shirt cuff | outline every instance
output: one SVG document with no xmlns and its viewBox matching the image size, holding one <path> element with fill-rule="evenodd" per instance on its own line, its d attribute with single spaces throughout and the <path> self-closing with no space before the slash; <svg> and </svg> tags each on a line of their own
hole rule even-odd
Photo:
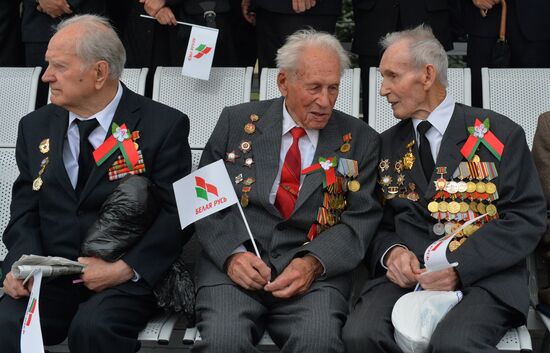
<svg viewBox="0 0 550 353">
<path fill-rule="evenodd" d="M 386 271 L 388 268 L 385 264 L 385 258 L 389 251 L 395 247 L 401 247 L 407 250 L 409 250 L 407 247 L 401 244 L 395 244 L 390 247 L 385 251 L 380 260 L 380 263 L 383 269 L 384 268 Z"/>
<path fill-rule="evenodd" d="M 247 252 L 247 250 L 245 246 L 243 245 L 241 245 L 239 246 L 232 251 L 231 255 L 233 255 L 239 253 Z"/>
<path fill-rule="evenodd" d="M 141 278 L 141 277 L 136 271 L 132 269 L 132 270 L 134 274 L 134 275 L 131 280 L 132 282 L 136 282 L 140 280 Z"/>
</svg>

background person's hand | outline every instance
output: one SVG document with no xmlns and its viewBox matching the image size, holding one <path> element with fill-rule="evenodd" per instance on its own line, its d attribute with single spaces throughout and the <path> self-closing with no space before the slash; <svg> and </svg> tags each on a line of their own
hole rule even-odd
<svg viewBox="0 0 550 353">
<path fill-rule="evenodd" d="M 292 3 L 294 12 L 299 13 L 306 11 L 310 9 L 316 5 L 316 0 L 293 0 Z"/>
<path fill-rule="evenodd" d="M 53 18 L 56 18 L 64 15 L 68 15 L 72 14 L 72 10 L 71 10 L 70 6 L 66 0 L 37 0 L 37 10 L 48 15 Z"/>
<path fill-rule="evenodd" d="M 156 17 L 157 13 L 166 5 L 165 0 L 140 0 L 138 1 L 144 5 L 144 9 L 147 14 L 153 17 Z"/>
<path fill-rule="evenodd" d="M 250 8 L 251 6 L 251 0 L 242 0 L 241 5 L 241 9 L 243 16 L 247 22 L 248 22 L 253 25 L 257 24 L 256 23 L 256 16 L 255 12 L 252 12 Z"/>
<path fill-rule="evenodd" d="M 162 7 L 157 13 L 155 17 L 160 24 L 163 25 L 169 25 L 173 26 L 177 25 L 176 19 L 174 14 L 172 10 L 168 7 Z"/>
</svg>

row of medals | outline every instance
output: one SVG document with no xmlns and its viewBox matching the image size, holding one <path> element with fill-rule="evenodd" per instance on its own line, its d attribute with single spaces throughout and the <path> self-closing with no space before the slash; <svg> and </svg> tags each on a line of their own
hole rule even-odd
<svg viewBox="0 0 550 353">
<path fill-rule="evenodd" d="M 486 215 L 474 223 L 467 225 L 460 230 L 449 244 L 449 251 L 454 251 L 464 243 L 468 237 L 475 233 L 479 228 L 492 219 L 498 218 L 497 208 L 493 202 L 499 199 L 496 185 L 491 181 L 499 175 L 493 162 L 480 162 L 477 155 L 469 162 L 462 162 L 454 173 L 451 180 L 447 180 L 443 177 L 446 172 L 446 167 L 438 167 L 437 173 L 441 175 L 435 182 L 437 191 L 428 206 L 428 210 L 437 223 L 433 225 L 433 230 L 436 235 L 453 234 L 466 222 L 481 215 Z"/>
<path fill-rule="evenodd" d="M 34 179 L 32 186 L 33 191 L 39 191 L 43 185 L 43 181 L 42 176 L 44 173 L 49 163 L 49 157 L 47 156 L 43 159 L 42 159 L 40 167 L 37 178 Z M 40 142 L 39 147 L 39 151 L 43 154 L 48 154 L 50 149 L 49 143 L 49 139 L 45 139 Z"/>
</svg>

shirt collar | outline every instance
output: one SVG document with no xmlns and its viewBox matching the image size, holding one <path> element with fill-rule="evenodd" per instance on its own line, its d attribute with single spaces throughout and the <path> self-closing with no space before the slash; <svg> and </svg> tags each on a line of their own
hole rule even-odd
<svg viewBox="0 0 550 353">
<path fill-rule="evenodd" d="M 444 135 L 451 118 L 454 111 L 455 103 L 454 99 L 447 93 L 445 99 L 431 112 L 426 120 L 430 122 L 435 129 L 441 134 L 439 135 Z M 424 120 L 413 118 L 413 124 L 415 132 L 417 131 L 417 126 Z"/>
<path fill-rule="evenodd" d="M 113 118 L 122 96 L 123 91 L 121 83 L 119 81 L 116 95 L 113 99 L 104 109 L 97 113 L 87 118 L 80 117 L 80 116 L 72 112 L 69 112 L 69 120 L 68 124 L 69 128 L 70 128 L 76 119 L 85 120 L 94 118 L 98 120 L 99 124 L 102 128 L 104 130 L 108 132 L 110 129 Z"/>
<path fill-rule="evenodd" d="M 286 98 L 283 103 L 283 127 L 282 134 L 283 136 L 287 133 L 293 128 L 298 126 L 294 120 L 291 116 L 286 107 Z M 308 137 L 310 142 L 316 150 L 319 136 L 319 130 L 311 129 L 304 128 Z"/>
</svg>

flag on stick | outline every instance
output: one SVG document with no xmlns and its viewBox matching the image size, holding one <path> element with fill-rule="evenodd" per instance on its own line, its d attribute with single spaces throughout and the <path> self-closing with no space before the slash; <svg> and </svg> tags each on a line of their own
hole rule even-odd
<svg viewBox="0 0 550 353">
<path fill-rule="evenodd" d="M 216 42 L 218 34 L 218 29 L 199 26 L 192 26 L 192 28 L 187 47 L 182 70 L 182 75 L 204 80 L 208 81 L 214 55 Z"/>
</svg>

